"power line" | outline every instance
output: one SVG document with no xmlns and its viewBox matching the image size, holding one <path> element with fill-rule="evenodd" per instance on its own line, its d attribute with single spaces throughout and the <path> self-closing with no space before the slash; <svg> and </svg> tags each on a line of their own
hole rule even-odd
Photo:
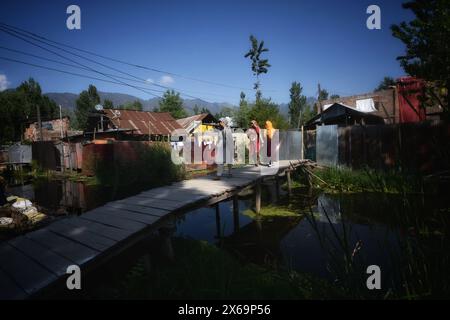
<svg viewBox="0 0 450 320">
<path fill-rule="evenodd" d="M 91 68 L 78 62 L 77 61 L 60 54 L 50 49 L 44 47 L 31 41 L 20 36 L 14 33 L 18 33 L 15 31 L 11 32 L 4 28 L 5 27 L 0 27 L 0 30 L 11 35 L 12 36 L 20 39 L 28 43 L 38 47 L 44 50 L 52 53 L 62 58 L 82 66 L 89 69 L 89 70 L 93 72 L 98 73 L 104 76 L 119 82 L 124 85 L 131 87 L 156 97 L 161 97 L 150 92 L 145 89 L 139 88 L 133 85 L 131 85 L 123 81 L 119 80 L 100 71 Z"/>
<path fill-rule="evenodd" d="M 107 65 L 78 54 L 71 52 L 60 47 L 49 43 L 45 41 L 37 39 L 33 36 L 30 36 L 21 32 L 12 29 L 7 27 L 1 26 L 0 22 L 0 30 L 11 35 L 40 48 L 62 57 L 67 60 L 71 61 L 83 66 L 83 69 L 99 73 L 101 73 L 76 61 L 68 58 L 49 49 L 38 45 L 31 41 L 23 38 L 21 36 L 25 37 L 46 45 L 57 49 L 75 56 L 97 64 L 101 66 L 132 77 L 136 79 L 131 79 L 123 77 L 102 72 L 101 74 L 110 78 L 113 77 L 129 80 L 127 81 L 141 82 L 146 84 L 155 86 L 169 90 L 174 90 L 180 92 L 182 95 L 190 98 L 203 100 L 203 99 L 189 94 L 179 89 L 158 84 L 153 83 L 149 83 L 147 80 L 129 73 Z M 206 93 L 209 95 L 216 95 L 213 93 Z M 7 48 L 6 50 L 15 50 Z M 60 63 L 54 60 L 53 62 Z M 44 59 L 48 60 L 47 58 L 43 58 Z M 23 53 L 28 55 L 28 53 Z M 36 57 L 42 58 L 38 56 Z"/>
<path fill-rule="evenodd" d="M 123 85 L 125 85 L 123 83 L 105 79 L 94 77 L 87 75 L 76 73 L 55 68 L 36 64 L 30 62 L 24 61 L 2 56 L 0 56 L 0 59 L 8 61 L 22 64 L 31 66 L 48 70 L 63 73 L 80 77 L 85 78 L 101 81 L 114 84 Z M 160 91 L 155 89 L 151 89 L 147 88 L 137 87 L 138 88 L 147 89 L 145 90 L 150 90 L 163 93 L 165 91 Z M 161 96 L 155 95 L 156 97 L 160 97 Z"/>
<path fill-rule="evenodd" d="M 90 71 L 90 69 L 85 67 L 56 60 L 52 59 L 42 56 L 19 50 L 2 46 L 0 46 L 0 49 L 28 56 L 47 61 L 67 66 L 74 68 L 79 69 Z M 146 80 L 140 80 L 121 76 L 107 73 L 104 74 L 122 79 L 139 83 L 143 83 L 149 85 L 155 85 L 162 88 L 171 89 L 178 91 L 184 95 L 186 95 L 182 91 L 176 88 L 168 87 L 151 83 Z M 206 93 L 206 94 L 225 97 L 229 98 L 228 96 L 211 93 Z M 154 91 L 161 92 L 165 91 L 160 91 L 153 89 Z"/>
<path fill-rule="evenodd" d="M 237 89 L 245 91 L 253 91 L 249 88 L 244 88 L 230 85 L 196 78 L 185 76 L 180 74 L 162 70 L 158 68 L 145 66 L 137 64 L 132 63 L 118 59 L 99 54 L 94 52 L 82 49 L 49 39 L 43 36 L 34 33 L 27 30 L 0 22 L 0 25 L 15 29 L 41 39 L 75 50 L 82 52 L 105 59 L 130 66 L 155 72 L 160 73 L 166 74 L 177 77 L 208 84 L 212 85 L 225 87 Z"/>
</svg>

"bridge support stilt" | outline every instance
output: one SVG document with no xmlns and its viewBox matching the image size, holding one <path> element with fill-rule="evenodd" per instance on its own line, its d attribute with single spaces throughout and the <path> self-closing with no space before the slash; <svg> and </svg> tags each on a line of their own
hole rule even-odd
<svg viewBox="0 0 450 320">
<path fill-rule="evenodd" d="M 255 188 L 255 210 L 257 214 L 259 214 L 261 209 L 261 182 L 259 179 L 256 183 Z"/>
<path fill-rule="evenodd" d="M 218 203 L 215 205 L 216 223 L 216 228 L 217 238 L 220 239 L 221 237 L 221 228 L 220 211 L 220 203 Z"/>
<path fill-rule="evenodd" d="M 292 185 L 291 176 L 291 172 L 292 171 L 288 170 L 286 172 L 287 181 L 288 195 L 290 196 L 292 192 Z"/>
<path fill-rule="evenodd" d="M 235 232 L 239 231 L 239 206 L 238 197 L 239 196 L 235 195 L 233 197 L 233 214 L 234 230 Z"/>
</svg>

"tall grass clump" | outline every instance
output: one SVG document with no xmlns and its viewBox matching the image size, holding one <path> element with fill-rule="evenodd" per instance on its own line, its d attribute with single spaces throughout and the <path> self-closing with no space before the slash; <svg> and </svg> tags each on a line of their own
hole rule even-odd
<svg viewBox="0 0 450 320">
<path fill-rule="evenodd" d="M 409 175 L 395 171 L 389 172 L 384 172 L 366 168 L 359 170 L 353 170 L 346 168 L 338 168 L 332 167 L 314 171 L 313 176 L 314 186 L 318 186 L 328 192 L 371 192 L 394 193 L 423 193 L 423 181 L 421 176 L 417 175 Z"/>
<path fill-rule="evenodd" d="M 100 184 L 117 188 L 130 187 L 140 189 L 156 187 L 169 184 L 184 178 L 184 168 L 173 163 L 171 159 L 171 147 L 164 143 L 142 144 L 135 142 L 127 154 L 119 153 L 115 154 L 112 161 L 101 160 L 96 163 L 95 168 L 95 176 Z"/>
</svg>

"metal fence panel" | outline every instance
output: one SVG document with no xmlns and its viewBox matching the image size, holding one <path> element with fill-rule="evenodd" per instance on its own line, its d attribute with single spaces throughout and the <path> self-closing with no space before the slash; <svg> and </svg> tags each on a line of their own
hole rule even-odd
<svg viewBox="0 0 450 320">
<path fill-rule="evenodd" d="M 338 125 L 330 125 L 328 126 L 320 126 L 317 128 L 316 145 L 316 159 L 317 163 L 321 165 L 332 166 L 338 166 L 338 157 L 339 153 L 338 146 Z"/>
<path fill-rule="evenodd" d="M 301 158 L 302 137 L 300 131 L 280 131 L 279 134 L 280 143 L 279 154 L 279 160 L 297 160 Z"/>
<path fill-rule="evenodd" d="M 14 163 L 25 163 L 30 164 L 32 159 L 32 150 L 30 145 L 25 145 L 15 144 L 17 145 L 12 145 L 8 150 L 8 154 L 9 162 Z"/>
</svg>

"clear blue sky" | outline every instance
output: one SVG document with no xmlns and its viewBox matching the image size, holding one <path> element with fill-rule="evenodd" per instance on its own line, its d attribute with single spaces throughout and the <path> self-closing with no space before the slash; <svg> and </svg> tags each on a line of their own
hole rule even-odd
<svg viewBox="0 0 450 320">
<path fill-rule="evenodd" d="M 50 39 L 117 58 L 192 77 L 250 89 L 246 92 L 253 98 L 254 94 L 251 90 L 254 79 L 251 73 L 250 64 L 243 56 L 249 47 L 249 35 L 254 34 L 259 39 L 263 39 L 270 50 L 267 55 L 272 66 L 268 74 L 261 77 L 263 95 L 272 97 L 277 103 L 288 102 L 291 81 L 299 81 L 303 86 L 305 95 L 316 96 L 318 82 L 331 93 L 346 95 L 371 91 L 385 75 L 396 77 L 404 74 L 395 57 L 405 52 L 402 43 L 391 36 L 389 25 L 411 19 L 411 13 L 401 8 L 401 1 L 392 0 L 380 1 L 351 0 L 333 1 L 314 0 L 306 1 L 205 0 L 123 1 L 17 1 L 5 0 L 1 2 L 0 21 L 44 35 Z M 30 76 L 40 82 L 44 92 L 69 92 L 78 93 L 93 82 L 100 91 L 128 93 L 146 99 L 152 97 L 133 88 L 65 75 L 0 60 L 0 81 L 9 87 L 15 87 Z M 175 77 L 171 79 L 165 77 L 165 83 L 208 101 L 223 101 L 238 103 L 240 89 L 209 85 Z M 0 45 L 13 48 L 64 61 L 60 58 L 0 32 Z M 382 30 L 368 30 L 366 26 L 366 9 L 371 3 L 381 6 Z M 67 30 L 66 25 L 66 7 L 72 3 L 81 7 L 81 30 Z M 143 78 L 160 83 L 165 75 L 103 61 L 108 64 Z M 60 66 L 33 58 L 0 50 L 0 55 L 40 64 L 88 74 L 89 72 Z M 109 70 L 98 68 L 105 72 Z"/>
</svg>

